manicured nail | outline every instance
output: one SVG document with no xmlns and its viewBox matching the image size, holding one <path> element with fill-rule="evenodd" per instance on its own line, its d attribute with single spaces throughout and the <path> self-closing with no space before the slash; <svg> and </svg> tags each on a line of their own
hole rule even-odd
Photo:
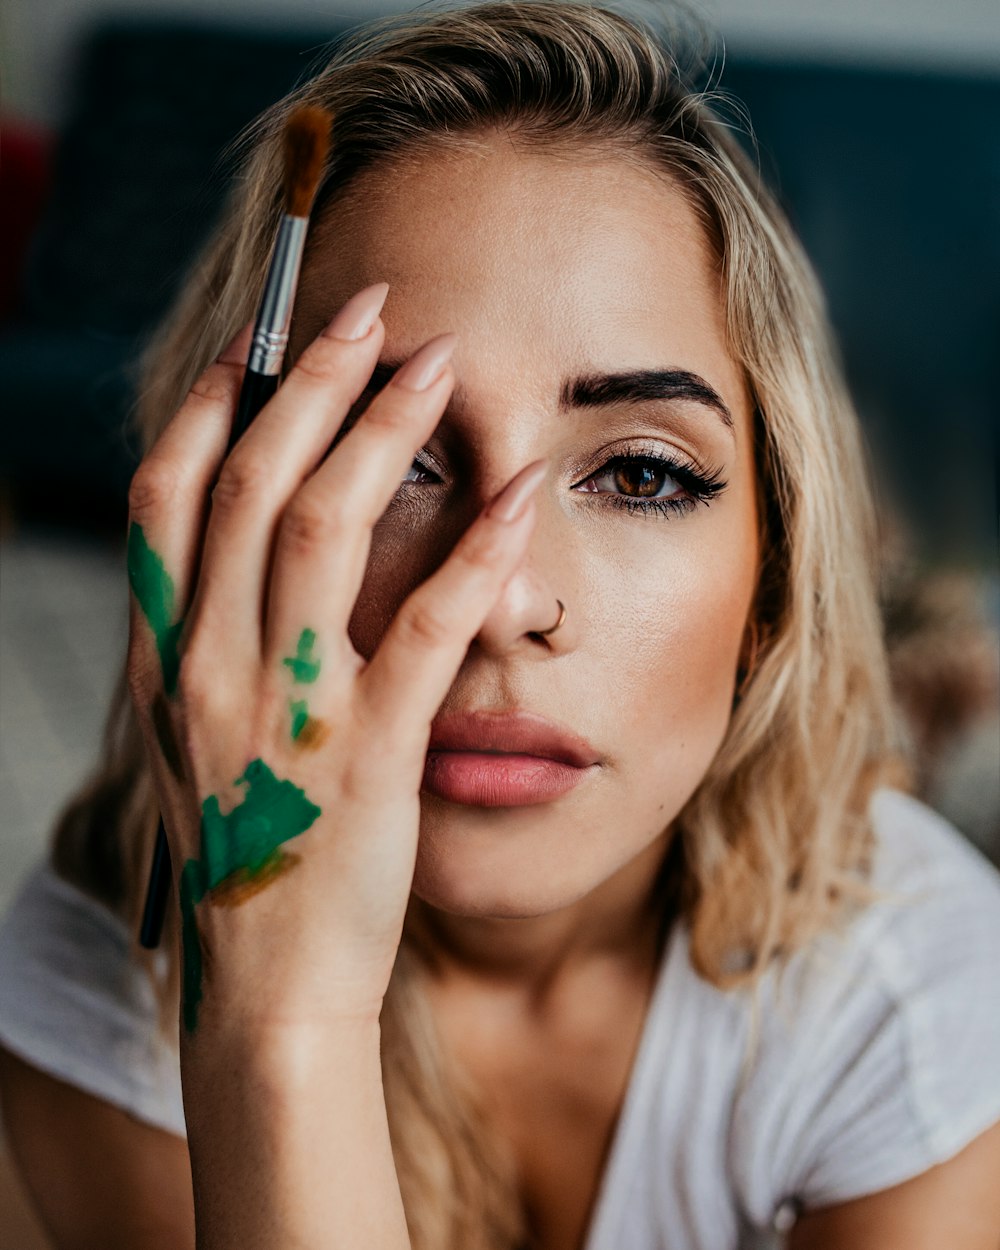
<svg viewBox="0 0 1000 1250">
<path fill-rule="evenodd" d="M 490 504 L 486 512 L 490 517 L 506 522 L 512 522 L 519 519 L 526 509 L 534 491 L 544 478 L 548 467 L 548 461 L 543 459 L 533 462 L 520 471 L 498 494 Z"/>
<path fill-rule="evenodd" d="M 368 334 L 375 322 L 383 306 L 389 290 L 389 283 L 380 282 L 358 292 L 347 301 L 329 324 L 325 332 L 329 336 L 348 341 L 359 340 Z"/>
<path fill-rule="evenodd" d="M 451 357 L 458 340 L 457 335 L 453 333 L 447 333 L 431 340 L 420 348 L 397 372 L 393 378 L 392 383 L 413 391 L 422 391 L 427 389 L 441 376 Z"/>
</svg>

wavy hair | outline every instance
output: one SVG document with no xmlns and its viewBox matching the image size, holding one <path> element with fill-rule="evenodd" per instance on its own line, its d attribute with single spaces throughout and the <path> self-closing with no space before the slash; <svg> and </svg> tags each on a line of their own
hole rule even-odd
<svg viewBox="0 0 1000 1250">
<path fill-rule="evenodd" d="M 301 103 L 321 104 L 335 115 L 335 143 L 313 215 L 336 214 L 338 197 L 361 171 L 398 156 L 421 155 L 499 131 L 544 149 L 600 148 L 668 175 L 694 205 L 718 263 L 730 353 L 742 367 L 755 404 L 755 450 L 762 564 L 750 621 L 757 641 L 756 664 L 742 676 L 725 738 L 696 791 L 676 818 L 671 870 L 697 972 L 721 988 L 757 984 L 764 969 L 864 903 L 870 851 L 869 798 L 878 784 L 913 785 L 892 693 L 878 600 L 878 528 L 865 448 L 831 341 L 822 294 L 793 231 L 733 132 L 723 96 L 695 85 L 678 36 L 613 10 L 568 0 L 493 1 L 381 20 L 342 43 L 314 75 L 264 114 L 244 137 L 246 156 L 223 222 L 144 357 L 137 416 L 146 447 L 178 408 L 195 379 L 256 310 L 282 205 L 282 128 L 290 110 Z M 391 1137 L 414 1250 L 517 1250 L 529 1235 L 512 1151 L 492 1133 L 482 1093 L 443 1050 L 421 982 L 426 969 L 419 935 L 407 924 L 384 1006 L 382 1059 Z M 155 795 L 123 679 L 113 702 L 99 771 L 62 817 L 53 849 L 57 872 L 102 899 L 137 931 L 157 822 Z M 171 972 L 157 981 L 165 1033 L 177 1035 L 178 919 L 171 914 L 165 936 Z"/>
</svg>

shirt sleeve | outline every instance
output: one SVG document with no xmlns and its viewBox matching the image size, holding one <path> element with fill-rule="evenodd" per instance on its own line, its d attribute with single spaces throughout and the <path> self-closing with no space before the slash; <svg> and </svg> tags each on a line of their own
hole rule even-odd
<svg viewBox="0 0 1000 1250">
<path fill-rule="evenodd" d="M 766 1009 L 775 1013 L 769 1032 L 783 1036 L 766 1066 L 768 1109 L 758 1108 L 756 1148 L 767 1152 L 769 1205 L 811 1209 L 846 1201 L 896 1185 L 950 1158 L 1000 1119 L 1000 876 L 937 815 L 908 798 L 906 816 L 925 823 L 909 843 L 896 846 L 925 862 L 895 876 L 896 890 L 871 908 L 846 936 L 826 942 L 793 972 L 785 995 L 777 993 Z"/>
<path fill-rule="evenodd" d="M 41 1070 L 117 1106 L 138 1119 L 184 1137 L 185 1131 L 177 1047 L 158 1029 L 156 992 L 148 974 L 130 957 L 130 937 L 122 921 L 94 899 L 61 879 L 46 858 L 33 869 L 0 922 L 0 1042 L 10 1051 Z"/>
</svg>

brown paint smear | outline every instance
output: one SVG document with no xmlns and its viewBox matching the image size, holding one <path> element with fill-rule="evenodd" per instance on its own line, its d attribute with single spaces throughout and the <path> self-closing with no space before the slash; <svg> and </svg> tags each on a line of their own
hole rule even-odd
<svg viewBox="0 0 1000 1250">
<path fill-rule="evenodd" d="M 298 748 L 305 750 L 315 750 L 325 741 L 329 734 L 329 725 L 324 721 L 317 718 L 309 717 L 297 736 L 293 741 Z"/>
<path fill-rule="evenodd" d="M 212 902 L 221 906 L 233 907 L 241 905 L 272 883 L 301 861 L 300 855 L 278 849 L 253 873 L 245 867 L 232 874 L 209 892 L 209 897 Z"/>
<path fill-rule="evenodd" d="M 166 699 L 162 692 L 158 692 L 154 697 L 151 709 L 151 717 L 160 750 L 173 776 L 179 781 L 185 781 L 185 770 L 173 729 Z"/>
</svg>

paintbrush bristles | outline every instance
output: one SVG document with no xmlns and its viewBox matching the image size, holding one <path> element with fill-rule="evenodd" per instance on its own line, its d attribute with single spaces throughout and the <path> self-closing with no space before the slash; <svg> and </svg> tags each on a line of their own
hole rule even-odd
<svg viewBox="0 0 1000 1250">
<path fill-rule="evenodd" d="M 308 218 L 329 150 L 331 133 L 331 115 L 320 106 L 305 105 L 297 108 L 289 115 L 284 132 L 284 210 L 287 215 Z"/>
</svg>

